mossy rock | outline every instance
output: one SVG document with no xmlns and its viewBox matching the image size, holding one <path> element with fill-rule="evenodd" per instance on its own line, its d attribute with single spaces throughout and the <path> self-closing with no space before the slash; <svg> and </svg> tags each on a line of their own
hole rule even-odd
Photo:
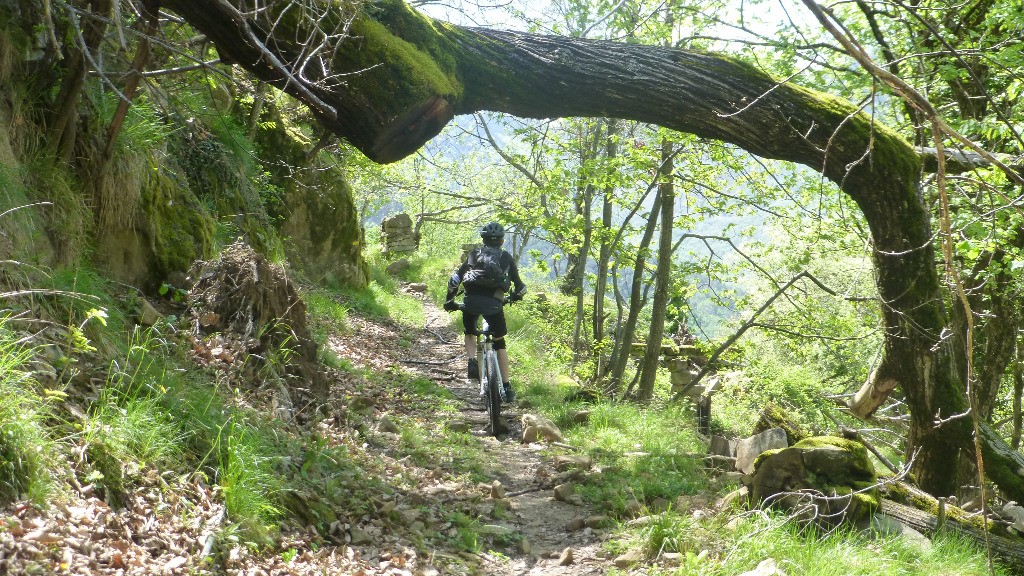
<svg viewBox="0 0 1024 576">
<path fill-rule="evenodd" d="M 275 106 L 268 106 L 264 113 L 272 121 L 262 124 L 256 135 L 256 142 L 271 179 L 280 190 L 281 198 L 271 215 L 275 220 L 278 234 L 283 240 L 284 250 L 290 264 L 301 270 L 306 277 L 330 284 L 365 286 L 369 280 L 369 267 L 363 256 L 363 237 L 353 193 L 340 164 L 322 157 L 306 158 L 312 144 Z"/>
<path fill-rule="evenodd" d="M 180 181 L 158 166 L 152 172 L 143 189 L 143 207 L 148 219 L 149 237 L 156 264 L 156 278 L 166 278 L 170 273 L 187 271 L 194 261 L 209 258 L 213 251 L 214 220 L 207 212 L 206 208 L 192 192 L 184 181 Z"/>
<path fill-rule="evenodd" d="M 877 479 L 866 449 L 858 443 L 835 437 L 810 437 L 788 448 L 765 452 L 756 461 L 750 487 L 752 501 L 782 507 L 798 513 L 806 519 L 831 526 L 843 521 L 858 522 L 878 508 Z"/>
<path fill-rule="evenodd" d="M 801 427 L 802 426 L 790 417 L 788 411 L 783 407 L 770 401 L 761 412 L 761 416 L 758 422 L 753 429 L 752 434 L 758 434 L 772 428 L 781 428 L 786 432 L 788 443 L 792 446 L 812 435 Z"/>
</svg>

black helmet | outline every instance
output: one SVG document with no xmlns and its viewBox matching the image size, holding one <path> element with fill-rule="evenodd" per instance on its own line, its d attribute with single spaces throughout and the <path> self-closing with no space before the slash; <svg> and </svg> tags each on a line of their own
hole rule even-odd
<svg viewBox="0 0 1024 576">
<path fill-rule="evenodd" d="M 501 224 L 494 222 L 490 222 L 482 227 L 480 230 L 480 236 L 485 239 L 491 238 L 495 239 L 504 238 L 505 232 Z"/>
</svg>

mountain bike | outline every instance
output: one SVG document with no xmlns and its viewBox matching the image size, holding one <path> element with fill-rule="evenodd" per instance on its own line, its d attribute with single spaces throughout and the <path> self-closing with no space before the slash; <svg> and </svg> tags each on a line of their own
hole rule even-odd
<svg viewBox="0 0 1024 576">
<path fill-rule="evenodd" d="M 496 437 L 507 432 L 507 428 L 500 419 L 500 407 L 506 400 L 497 352 L 493 347 L 493 338 L 485 319 L 481 319 L 482 323 L 482 330 L 477 331 L 477 342 L 478 380 L 480 387 L 480 394 L 484 401 L 488 415 L 491 434 Z"/>
</svg>

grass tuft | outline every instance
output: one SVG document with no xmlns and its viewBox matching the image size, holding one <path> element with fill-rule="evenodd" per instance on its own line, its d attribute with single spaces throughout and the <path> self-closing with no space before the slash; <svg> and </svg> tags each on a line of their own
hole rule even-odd
<svg viewBox="0 0 1024 576">
<path fill-rule="evenodd" d="M 7 319 L 0 317 L 0 504 L 24 498 L 40 504 L 46 501 L 55 490 L 54 469 L 58 447 L 47 426 L 47 420 L 51 415 L 47 400 L 37 392 L 29 375 L 25 368 L 32 355 L 17 339 L 14 333 L 8 329 Z"/>
</svg>

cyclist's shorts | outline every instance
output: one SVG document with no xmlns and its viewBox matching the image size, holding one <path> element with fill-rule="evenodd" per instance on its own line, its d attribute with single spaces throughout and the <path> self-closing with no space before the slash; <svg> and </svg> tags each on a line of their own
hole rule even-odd
<svg viewBox="0 0 1024 576">
<path fill-rule="evenodd" d="M 505 336 L 507 333 L 507 326 L 503 311 L 499 310 L 498 314 L 487 314 L 483 315 L 489 326 L 492 336 L 496 338 Z M 477 334 L 480 314 L 474 314 L 464 310 L 463 315 L 464 333 L 468 335 L 473 335 Z"/>
<path fill-rule="evenodd" d="M 502 313 L 502 301 L 490 295 L 467 293 L 464 299 L 464 310 L 472 314 L 479 315 L 492 315 Z"/>
</svg>

